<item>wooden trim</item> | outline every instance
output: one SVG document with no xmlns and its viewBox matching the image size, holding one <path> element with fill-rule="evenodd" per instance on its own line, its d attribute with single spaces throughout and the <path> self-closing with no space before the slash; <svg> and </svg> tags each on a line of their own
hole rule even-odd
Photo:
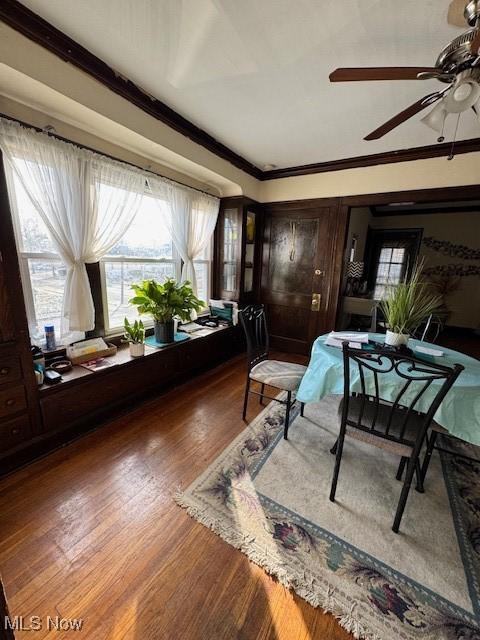
<svg viewBox="0 0 480 640">
<path fill-rule="evenodd" d="M 445 143 L 368 155 L 310 164 L 271 170 L 262 172 L 260 177 L 261 181 L 283 178 L 328 172 L 386 164 L 411 161 L 437 157 L 448 156 L 451 150 L 451 142 Z M 480 151 L 480 137 L 456 142 L 454 148 L 455 155 Z"/>
<path fill-rule="evenodd" d="M 122 76 L 103 61 L 55 27 L 16 0 L 4 0 L 0 5 L 0 20 L 26 37 L 40 45 L 67 62 L 72 64 L 145 112 L 250 175 L 262 181 L 268 180 L 348 169 L 424 159 L 449 155 L 451 148 L 451 142 L 323 162 L 263 171 L 246 159 L 182 116 L 170 107 Z M 480 150 L 480 138 L 455 142 L 455 155 Z"/>
<path fill-rule="evenodd" d="M 447 187 L 380 193 L 346 196 L 341 198 L 342 204 L 351 207 L 357 207 L 381 205 L 397 203 L 412 202 L 416 203 L 473 200 L 480 200 L 480 185 L 466 185 L 468 186 Z"/>
<path fill-rule="evenodd" d="M 412 215 L 418 216 L 419 215 L 435 214 L 436 215 L 450 213 L 480 213 L 480 204 L 478 205 L 464 205 L 433 208 L 424 208 L 426 209 L 418 208 L 419 209 L 411 208 L 405 209 L 400 207 L 385 211 L 381 211 L 376 207 L 371 207 L 374 211 L 372 214 L 373 217 L 386 217 Z"/>
<path fill-rule="evenodd" d="M 257 167 L 197 126 L 117 72 L 96 56 L 16 0 L 3 0 L 0 6 L 0 19 L 6 24 L 67 62 L 82 70 L 116 93 L 147 113 L 216 155 L 226 160 L 238 168 L 259 179 L 262 173 Z"/>
</svg>

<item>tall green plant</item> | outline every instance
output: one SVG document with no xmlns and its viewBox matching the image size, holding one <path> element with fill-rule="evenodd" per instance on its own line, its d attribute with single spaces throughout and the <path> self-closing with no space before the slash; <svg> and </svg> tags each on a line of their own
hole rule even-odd
<svg viewBox="0 0 480 640">
<path fill-rule="evenodd" d="M 404 281 L 395 286 L 388 289 L 387 297 L 380 302 L 380 308 L 384 315 L 389 330 L 396 333 L 410 334 L 430 315 L 438 310 L 442 303 L 442 297 L 432 292 L 430 284 L 422 279 L 423 262 L 416 265 L 409 281 Z"/>
<path fill-rule="evenodd" d="M 138 307 L 138 312 L 142 315 L 151 315 L 158 323 L 165 323 L 171 321 L 176 316 L 185 321 L 190 320 L 192 310 L 197 312 L 204 308 L 205 304 L 194 295 L 191 285 L 188 281 L 180 284 L 173 278 L 169 278 L 162 285 L 154 280 L 146 280 L 139 284 L 135 284 L 131 286 L 136 295 L 129 302 Z"/>
</svg>

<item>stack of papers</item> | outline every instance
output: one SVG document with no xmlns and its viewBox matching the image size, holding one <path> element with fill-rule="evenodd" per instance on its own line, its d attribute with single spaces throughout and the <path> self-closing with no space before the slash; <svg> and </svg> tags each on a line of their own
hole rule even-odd
<svg viewBox="0 0 480 640">
<path fill-rule="evenodd" d="M 344 341 L 348 341 L 351 348 L 355 348 L 360 349 L 362 344 L 368 344 L 368 333 L 352 332 L 334 332 L 330 332 L 330 333 L 325 341 L 325 345 L 340 348 L 342 348 L 342 344 Z"/>
</svg>

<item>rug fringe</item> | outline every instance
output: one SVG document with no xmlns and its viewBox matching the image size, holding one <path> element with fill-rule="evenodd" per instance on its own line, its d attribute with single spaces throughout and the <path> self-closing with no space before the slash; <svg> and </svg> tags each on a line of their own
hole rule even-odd
<svg viewBox="0 0 480 640">
<path fill-rule="evenodd" d="M 308 579 L 306 575 L 288 576 L 284 567 L 278 563 L 268 554 L 267 549 L 263 552 L 253 547 L 255 539 L 250 536 L 240 534 L 230 527 L 224 525 L 216 518 L 206 514 L 206 509 L 199 508 L 181 489 L 177 489 L 173 496 L 176 503 L 187 511 L 189 515 L 197 521 L 211 530 L 229 544 L 244 553 L 251 561 L 265 570 L 268 574 L 273 576 L 285 587 L 294 591 L 311 605 L 333 615 L 338 621 L 339 625 L 352 635 L 356 640 L 383 640 L 377 634 L 373 633 L 352 616 L 357 604 L 354 604 L 348 611 L 339 601 L 336 596 L 336 589 L 331 585 L 326 588 L 315 586 L 313 579 Z"/>
</svg>

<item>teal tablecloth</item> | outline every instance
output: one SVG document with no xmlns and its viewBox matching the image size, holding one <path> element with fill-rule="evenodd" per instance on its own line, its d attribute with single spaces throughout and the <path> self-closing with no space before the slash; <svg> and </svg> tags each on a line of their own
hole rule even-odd
<svg viewBox="0 0 480 640">
<path fill-rule="evenodd" d="M 443 356 L 434 358 L 418 353 L 418 357 L 447 366 L 458 363 L 466 367 L 448 393 L 435 415 L 435 421 L 449 431 L 452 435 L 474 444 L 480 445 L 480 361 L 455 351 L 436 345 L 431 345 L 411 339 L 408 346 L 414 350 L 417 344 L 443 351 Z M 319 402 L 326 395 L 343 394 L 343 358 L 341 349 L 324 345 L 327 335 L 317 337 L 313 345 L 310 362 L 300 385 L 297 395 L 298 400 L 305 403 Z M 381 396 L 386 400 L 394 400 L 399 391 L 400 378 L 394 372 L 381 376 Z M 436 391 L 432 385 L 417 405 L 418 411 L 424 411 L 429 405 Z M 351 366 L 351 389 L 360 391 L 360 385 L 358 368 Z M 416 393 L 413 384 L 405 400 L 412 401 Z M 384 334 L 369 334 L 370 338 L 380 342 L 384 339 Z"/>
</svg>

